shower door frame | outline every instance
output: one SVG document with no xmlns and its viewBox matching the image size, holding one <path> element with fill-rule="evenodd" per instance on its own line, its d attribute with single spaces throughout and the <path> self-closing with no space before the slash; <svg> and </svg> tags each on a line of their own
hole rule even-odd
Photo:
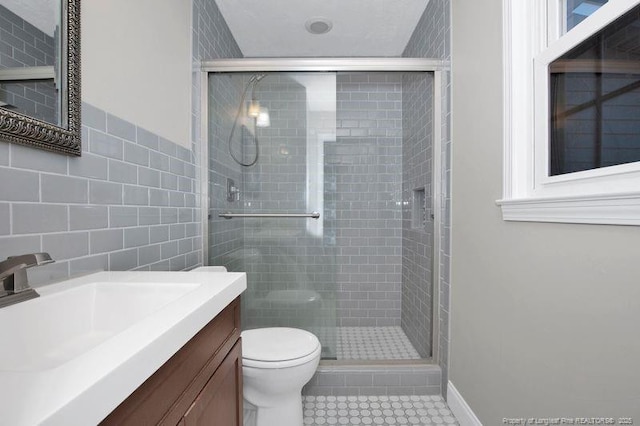
<svg viewBox="0 0 640 426">
<path fill-rule="evenodd" d="M 447 359 L 448 355 L 440 353 L 440 317 L 439 313 L 441 296 L 441 239 L 443 220 L 442 216 L 444 203 L 442 149 L 442 85 L 443 73 L 449 69 L 449 62 L 437 59 L 421 58 L 366 58 L 260 58 L 218 59 L 200 62 L 200 123 L 201 139 L 207 142 L 200 145 L 200 184 L 203 264 L 208 267 L 209 251 L 209 222 L 210 216 L 208 182 L 209 152 L 208 145 L 208 78 L 210 73 L 302 72 L 428 72 L 434 74 L 433 95 L 433 146 L 432 179 L 433 233 L 432 278 L 433 291 L 432 298 L 432 332 L 431 339 L 432 355 L 431 359 L 433 363 L 439 364 L 442 358 Z"/>
</svg>

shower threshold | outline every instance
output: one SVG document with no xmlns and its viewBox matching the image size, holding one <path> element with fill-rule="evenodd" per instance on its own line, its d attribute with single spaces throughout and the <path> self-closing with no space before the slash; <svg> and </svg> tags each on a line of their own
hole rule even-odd
<svg viewBox="0 0 640 426">
<path fill-rule="evenodd" d="M 442 385 L 442 369 L 429 358 L 420 360 L 377 360 L 373 361 L 337 360 L 322 360 L 319 365 L 315 374 L 303 389 L 303 395 L 437 395 L 443 394 Z"/>
</svg>

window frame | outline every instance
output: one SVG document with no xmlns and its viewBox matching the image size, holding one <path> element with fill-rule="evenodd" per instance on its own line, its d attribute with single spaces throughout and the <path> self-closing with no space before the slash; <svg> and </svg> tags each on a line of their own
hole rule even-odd
<svg viewBox="0 0 640 426">
<path fill-rule="evenodd" d="M 631 163 L 553 176 L 549 176 L 549 116 L 548 65 L 553 61 L 640 3 L 640 0 L 611 0 L 571 30 L 562 35 L 564 24 L 564 0 L 503 0 L 504 96 L 504 165 L 503 198 L 496 203 L 502 207 L 503 220 L 577 223 L 640 225 L 640 162 Z"/>
</svg>

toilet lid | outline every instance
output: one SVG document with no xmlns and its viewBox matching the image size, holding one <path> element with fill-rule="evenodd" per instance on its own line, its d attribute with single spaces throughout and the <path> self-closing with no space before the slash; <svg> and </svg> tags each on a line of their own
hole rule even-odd
<svg viewBox="0 0 640 426">
<path fill-rule="evenodd" d="M 274 327 L 272 328 L 261 328 L 242 331 L 242 358 L 260 361 L 274 362 L 290 360 L 304 357 L 314 352 L 321 345 L 316 336 L 309 332 L 300 329 L 280 327 Z"/>
</svg>

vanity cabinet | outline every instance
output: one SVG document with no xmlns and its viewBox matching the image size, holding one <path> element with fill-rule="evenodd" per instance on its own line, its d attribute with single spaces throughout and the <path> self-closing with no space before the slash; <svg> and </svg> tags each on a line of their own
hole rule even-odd
<svg viewBox="0 0 640 426">
<path fill-rule="evenodd" d="M 240 327 L 240 305 L 238 297 L 200 331 L 110 414 L 102 421 L 101 425 L 171 425 L 192 426 L 199 425 L 242 426 L 242 377 Z"/>
</svg>

